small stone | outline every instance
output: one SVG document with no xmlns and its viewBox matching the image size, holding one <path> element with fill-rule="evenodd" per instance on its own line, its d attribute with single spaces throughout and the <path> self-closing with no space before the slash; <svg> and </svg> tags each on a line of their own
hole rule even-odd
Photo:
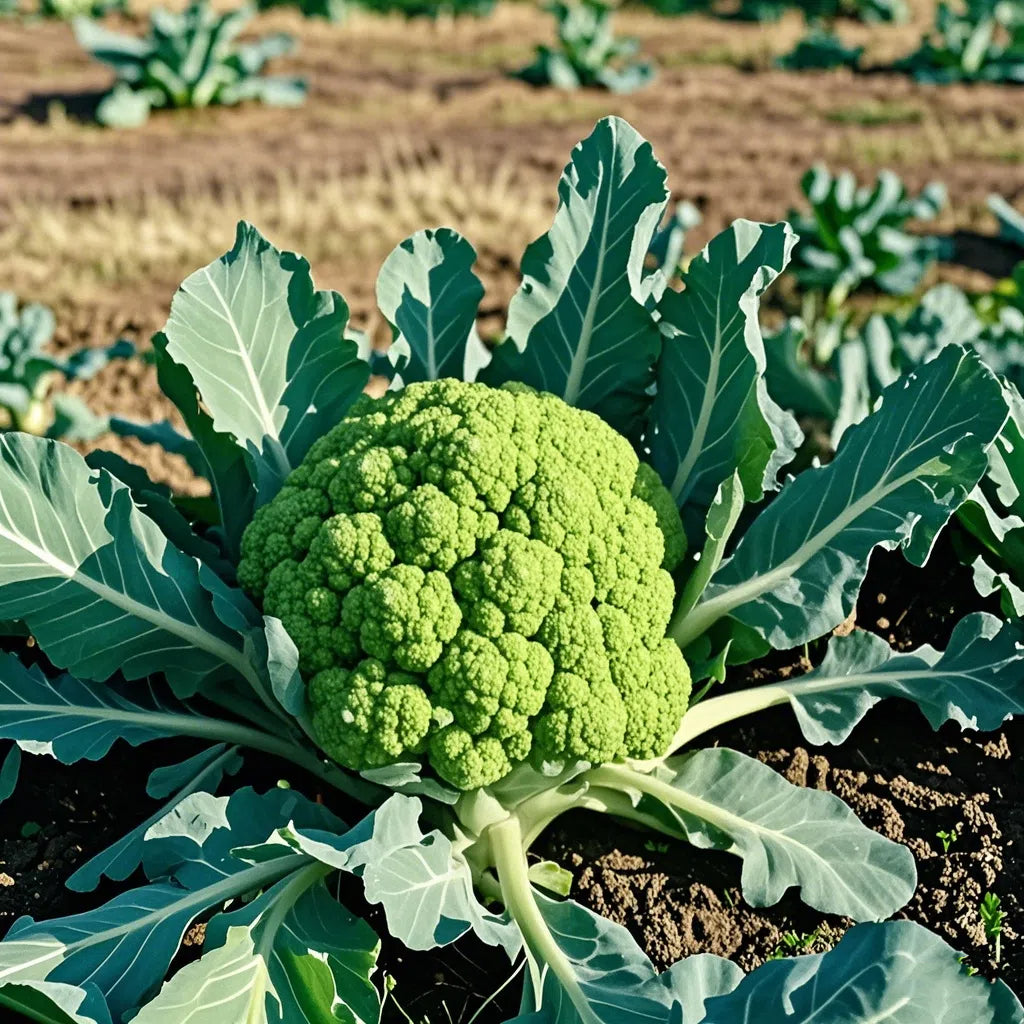
<svg viewBox="0 0 1024 1024">
<path fill-rule="evenodd" d="M 8 873 L 0 873 L 0 886 L 5 887 L 10 887 L 16 884 L 14 879 Z"/>
<path fill-rule="evenodd" d="M 890 624 L 889 620 L 887 618 L 881 617 L 877 620 L 876 626 L 880 629 L 884 630 L 889 628 Z"/>
</svg>

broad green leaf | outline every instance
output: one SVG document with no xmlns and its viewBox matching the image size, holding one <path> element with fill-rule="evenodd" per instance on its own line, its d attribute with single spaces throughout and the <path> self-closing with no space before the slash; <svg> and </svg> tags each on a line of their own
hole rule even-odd
<svg viewBox="0 0 1024 1024">
<path fill-rule="evenodd" d="M 807 332 L 802 320 L 791 318 L 780 330 L 764 339 L 766 358 L 766 383 L 770 396 L 784 408 L 798 415 L 812 415 L 832 421 L 839 410 L 841 383 L 839 377 L 826 375 L 809 360 L 807 350 Z"/>
<path fill-rule="evenodd" d="M 162 701 L 148 682 L 134 684 L 130 698 L 115 684 L 88 683 L 65 674 L 50 681 L 38 666 L 27 668 L 13 655 L 0 653 L 0 737 L 14 740 L 33 752 L 50 754 L 65 764 L 103 758 L 117 739 L 123 739 L 133 745 L 176 735 L 208 735 L 216 729 L 212 720 L 203 719 L 184 705 Z"/>
<path fill-rule="evenodd" d="M 193 793 L 146 833 L 143 862 L 147 876 L 159 882 L 125 892 L 98 909 L 83 914 L 37 923 L 26 917 L 16 922 L 0 947 L 0 986 L 13 981 L 49 981 L 99 989 L 107 1001 L 114 1020 L 146 1001 L 163 980 L 187 927 L 199 916 L 244 894 L 255 894 L 311 867 L 320 868 L 313 859 L 280 844 L 280 855 L 253 864 L 232 854 L 237 845 L 262 842 L 293 820 L 312 828 L 342 829 L 341 823 L 329 812 L 291 790 L 273 790 L 262 796 L 243 788 L 230 799 L 218 800 L 204 793 Z"/>
<path fill-rule="evenodd" d="M 79 454 L 65 445 L 21 434 L 0 435 L 0 617 L 23 620 L 53 664 L 89 679 L 105 680 L 118 671 L 131 681 L 162 671 L 180 695 L 194 694 L 209 678 L 232 671 L 249 680 L 256 671 L 243 656 L 241 636 L 223 623 L 199 564 L 170 545 L 156 524 L 134 506 L 129 489 L 103 471 L 94 473 Z"/>
<path fill-rule="evenodd" d="M 268 1024 L 378 1024 L 382 1001 L 371 979 L 375 971 L 380 943 L 370 926 L 346 910 L 330 894 L 321 878 L 325 871 L 316 865 L 278 884 L 241 909 L 215 917 L 208 925 L 205 948 L 209 949 L 242 924 L 249 928 L 261 957 L 266 961 L 276 998 L 267 1002 Z"/>
<path fill-rule="evenodd" d="M 678 961 L 660 976 L 659 980 L 675 997 L 681 1016 L 681 1024 L 696 1024 L 704 1019 L 707 1004 L 710 999 L 727 994 L 734 990 L 744 978 L 744 973 L 739 966 L 726 959 L 709 954 L 696 954 Z"/>
<path fill-rule="evenodd" d="M 519 948 L 518 932 L 508 919 L 489 912 L 480 903 L 475 895 L 472 871 L 464 856 L 456 851 L 450 839 L 437 829 L 424 834 L 419 824 L 423 803 L 417 798 L 395 794 L 339 843 L 331 840 L 338 838 L 301 829 L 290 839 L 304 852 L 321 858 L 326 863 L 356 873 L 362 878 L 365 897 L 371 903 L 382 904 L 391 934 L 411 949 L 426 950 L 452 943 L 472 928 L 484 943 L 504 948 L 513 958 Z M 354 834 L 366 829 L 361 838 Z"/>
<path fill-rule="evenodd" d="M 673 743 L 673 751 L 720 725 L 777 705 L 791 704 L 805 737 L 811 744 L 843 743 L 870 708 L 885 698 L 894 697 L 915 702 L 935 729 L 952 720 L 965 729 L 988 731 L 997 729 L 1009 717 L 1024 714 L 1024 634 L 1018 621 L 1004 622 L 986 613 L 974 613 L 959 621 L 944 653 L 926 645 L 904 654 L 894 652 L 884 640 L 860 629 L 845 637 L 833 637 L 821 665 L 803 676 L 717 696 L 688 711 Z"/>
<path fill-rule="evenodd" d="M 120 436 L 134 438 L 147 445 L 157 445 L 172 455 L 180 455 L 189 467 L 197 476 L 204 477 L 208 474 L 209 470 L 199 446 L 195 440 L 182 434 L 167 419 L 150 423 L 140 423 L 114 416 L 109 419 L 109 426 L 112 432 Z"/>
<path fill-rule="evenodd" d="M 21 762 L 21 748 L 15 743 L 7 752 L 0 767 L 0 804 L 8 799 L 15 791 L 17 784 Z"/>
<path fill-rule="evenodd" d="M 80 892 L 91 891 L 97 888 L 104 877 L 120 882 L 129 877 L 142 862 L 145 838 L 152 827 L 162 820 L 189 796 L 201 789 L 215 792 L 225 773 L 233 774 L 240 767 L 241 759 L 236 749 L 219 744 L 172 768 L 157 769 L 151 776 L 147 791 L 152 798 L 167 800 L 156 811 L 109 847 L 91 858 L 77 869 L 66 882 L 67 888 Z M 154 780 L 159 780 L 155 787 Z"/>
<path fill-rule="evenodd" d="M 1020 1024 L 1024 1019 L 1022 1006 L 1004 982 L 969 976 L 960 956 L 937 936 L 909 921 L 855 926 L 831 952 L 768 962 L 742 980 L 732 993 L 708 1000 L 706 1015 L 694 1024 L 738 1024 L 742 1022 L 765 1024 L 965 1024 Z"/>
<path fill-rule="evenodd" d="M 1013 384 L 1003 380 L 1003 392 L 1010 414 L 1000 436 L 990 450 L 988 472 L 958 511 L 959 523 L 973 536 L 973 543 L 959 537 L 962 559 L 973 566 L 976 586 L 981 594 L 999 593 L 1004 614 L 1018 617 L 1024 614 L 1024 481 L 1024 399 Z"/>
<path fill-rule="evenodd" d="M 221 759 L 230 749 L 224 744 L 217 744 L 177 764 L 155 768 L 150 775 L 146 788 L 147 795 L 154 799 L 164 799 L 181 792 L 182 788 L 190 785 L 200 776 L 206 775 L 215 763 L 222 773 L 234 775 L 241 766 L 241 757 L 232 751 L 231 756 Z M 216 784 L 212 784 L 207 787 L 211 791 L 216 789 Z"/>
<path fill-rule="evenodd" d="M 909 377 L 902 378 L 885 391 L 879 410 L 845 434 L 835 459 L 825 467 L 807 470 L 786 484 L 779 496 L 753 521 L 730 558 L 713 577 L 697 607 L 673 627 L 673 635 L 685 646 L 726 615 L 763 636 L 775 649 L 787 649 L 823 635 L 843 621 L 852 610 L 872 549 L 902 547 L 909 561 L 923 565 L 939 530 L 985 472 L 988 449 L 1006 422 L 1007 409 L 998 381 L 973 353 L 951 345 Z"/>
<path fill-rule="evenodd" d="M 18 1014 L 17 1019 L 33 1021 L 43 1024 L 112 1024 L 108 1008 L 98 991 L 94 987 L 88 990 L 73 986 L 42 981 L 28 981 L 21 983 L 0 983 L 0 1009 Z M 0 965 L 4 961 L 0 955 Z"/>
<path fill-rule="evenodd" d="M 376 284 L 377 303 L 394 331 L 389 357 L 405 383 L 451 377 L 463 380 L 468 344 L 474 330 L 478 307 L 484 293 L 483 286 L 472 269 L 477 257 L 472 245 L 459 234 L 449 229 L 418 231 L 395 248 L 382 265 Z"/>
<path fill-rule="evenodd" d="M 859 630 L 848 636 L 833 638 L 821 666 L 810 673 L 790 681 L 769 685 L 766 689 L 778 695 L 774 703 L 790 701 L 806 738 L 812 744 L 843 743 L 870 708 L 886 697 L 897 697 L 917 703 L 934 729 L 951 720 L 966 729 L 989 731 L 999 728 L 1008 717 L 1024 714 L 1024 634 L 1018 622 L 1005 623 L 986 613 L 974 613 L 957 623 L 944 653 L 926 645 L 908 654 L 895 654 L 883 639 Z M 746 693 L 762 708 L 768 695 L 756 688 Z"/>
<path fill-rule="evenodd" d="M 610 116 L 599 121 L 593 133 L 576 147 L 559 183 L 559 205 L 551 230 L 529 246 L 522 260 L 523 283 L 508 307 L 508 340 L 498 347 L 484 378 L 493 384 L 515 379 L 560 396 L 569 404 L 598 412 L 625 433 L 635 425 L 649 402 L 648 392 L 661 343 L 656 323 L 643 304 L 641 282 L 646 254 L 667 202 L 666 172 L 654 157 L 651 147 L 626 121 Z"/>
<path fill-rule="evenodd" d="M 223 555 L 215 544 L 195 532 L 187 519 L 173 502 L 173 493 L 167 485 L 155 483 L 141 466 L 130 462 L 115 453 L 103 450 L 93 450 L 86 455 L 86 462 L 94 470 L 105 470 L 130 489 L 135 505 L 158 525 L 165 536 L 177 549 L 206 563 L 225 581 L 235 582 L 235 568 Z"/>
<path fill-rule="evenodd" d="M 224 944 L 207 952 L 198 960 L 183 967 L 133 1019 L 138 1024 L 235 1024 L 268 1024 L 267 1001 L 276 995 L 270 981 L 265 960 L 255 952 L 253 941 L 246 928 L 230 929 Z"/>
<path fill-rule="evenodd" d="M 156 359 L 159 388 L 178 408 L 194 441 L 195 449 L 185 446 L 179 452 L 191 462 L 197 453 L 203 464 L 202 475 L 210 481 L 219 512 L 220 527 L 227 552 L 237 560 L 242 533 L 252 518 L 257 499 L 257 490 L 254 482 L 257 472 L 249 453 L 236 443 L 234 436 L 217 430 L 209 413 L 201 403 L 192 375 L 186 367 L 175 362 L 167 353 L 168 341 L 164 335 L 158 333 L 152 338 Z M 161 444 L 168 440 L 167 430 L 153 433 L 151 443 Z M 176 437 L 168 438 L 177 445 Z"/>
<path fill-rule="evenodd" d="M 365 386 L 369 372 L 367 364 L 359 358 L 357 345 L 344 337 L 349 308 L 337 292 L 315 291 L 308 262 L 292 253 L 278 251 L 251 226 L 243 222 L 238 225 L 235 245 L 224 257 L 187 277 L 174 297 L 162 347 L 167 358 L 188 370 L 217 433 L 230 435 L 253 462 L 252 479 L 266 484 L 259 497 L 266 501 L 289 471 L 299 463 L 314 440 L 335 425 Z"/>
<path fill-rule="evenodd" d="M 240 850 L 273 840 L 277 831 L 290 825 L 311 830 L 327 830 L 334 834 L 344 833 L 344 824 L 329 811 L 293 790 L 276 788 L 260 795 L 248 786 L 233 793 L 230 798 L 216 798 L 205 792 L 192 793 L 146 833 L 143 864 L 147 876 L 152 879 L 172 878 L 181 885 L 193 890 L 199 890 L 223 880 L 231 874 L 244 872 L 250 864 L 261 866 L 252 859 L 241 856 Z M 307 855 L 298 856 L 293 848 L 275 841 L 274 857 L 267 860 L 291 860 L 301 865 L 310 861 Z"/>
<path fill-rule="evenodd" d="M 790 460 L 800 436 L 794 421 L 768 397 L 764 378 L 766 359 L 758 321 L 758 299 L 786 265 L 796 238 L 787 224 L 764 225 L 740 220 L 718 236 L 690 263 L 682 292 L 666 291 L 659 306 L 665 340 L 657 371 L 657 394 L 650 412 L 647 438 L 653 463 L 688 519 L 699 517 L 710 506 L 720 485 L 738 471 L 747 501 L 758 501 L 765 490 L 774 489 L 777 471 Z"/>
<path fill-rule="evenodd" d="M 726 547 L 738 524 L 744 505 L 744 493 L 739 473 L 735 472 L 720 485 L 706 515 L 704 527 L 705 541 L 700 558 L 686 583 L 675 613 L 676 617 L 685 617 L 695 605 L 724 559 Z"/>
<path fill-rule="evenodd" d="M 707 748 L 669 762 L 647 775 L 610 765 L 592 774 L 595 784 L 606 785 L 606 780 L 631 794 L 642 819 L 699 847 L 731 851 L 743 859 L 742 886 L 745 899 L 753 906 L 771 906 L 778 902 L 790 886 L 800 886 L 802 900 L 819 911 L 865 920 L 881 920 L 907 904 L 916 886 L 916 865 L 911 851 L 864 826 L 842 800 L 830 793 L 794 786 L 772 768 L 742 754 L 725 748 Z"/>
<path fill-rule="evenodd" d="M 541 1010 L 550 1024 L 666 1024 L 674 995 L 656 974 L 650 961 L 626 929 L 570 900 L 556 901 L 535 892 L 533 897 L 548 935 L 553 947 L 542 951 L 536 943 L 531 947 L 543 977 L 539 981 L 531 971 L 527 974 L 521 1008 L 523 1012 Z"/>
<path fill-rule="evenodd" d="M 93 985 L 104 995 L 114 1020 L 143 1001 L 159 986 L 186 930 L 192 921 L 221 895 L 224 899 L 235 893 L 228 887 L 208 895 L 188 892 L 174 885 L 162 884 L 129 890 L 98 909 L 82 914 L 39 923 L 23 917 L 14 924 L 0 947 L 0 985 L 9 980 L 57 982 L 82 987 Z M 250 881 L 258 882 L 255 868 Z"/>
</svg>

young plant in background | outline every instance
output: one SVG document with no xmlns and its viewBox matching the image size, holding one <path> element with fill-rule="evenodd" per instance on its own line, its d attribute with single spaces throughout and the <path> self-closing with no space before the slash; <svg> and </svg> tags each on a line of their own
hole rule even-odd
<svg viewBox="0 0 1024 1024">
<path fill-rule="evenodd" d="M 212 105 L 233 105 L 251 100 L 271 105 L 293 106 L 304 102 L 306 83 L 294 77 L 260 75 L 266 62 L 292 51 L 295 41 L 286 34 L 275 34 L 241 45 L 236 38 L 253 16 L 253 8 L 247 6 L 222 14 L 214 10 L 206 0 L 196 0 L 181 14 L 158 8 L 151 13 L 149 35 L 143 38 L 118 34 L 88 19 L 76 19 L 75 30 L 79 42 L 93 57 L 113 67 L 117 77 L 112 90 L 100 101 L 96 119 L 110 127 L 135 127 L 145 122 L 152 110 L 167 108 L 200 108 Z"/>
<path fill-rule="evenodd" d="M 343 20 L 353 5 L 351 0 L 256 0 L 256 9 L 264 11 L 280 7 L 292 7 L 299 10 L 305 18 L 321 18 L 332 23 L 339 23 Z"/>
<path fill-rule="evenodd" d="M 829 70 L 843 67 L 858 71 L 865 47 L 847 47 L 833 29 L 817 24 L 811 27 L 806 36 L 799 40 L 794 49 L 776 60 L 776 65 L 784 69 L 796 71 L 813 70 Z"/>
<path fill-rule="evenodd" d="M 996 218 L 999 226 L 999 236 L 1020 248 L 1022 261 L 1024 258 L 1024 214 L 1016 209 L 1003 197 L 996 195 L 991 195 L 988 201 L 988 207 Z"/>
<path fill-rule="evenodd" d="M 958 82 L 996 82 L 1024 84 L 1024 11 L 1017 0 L 964 0 L 952 3 L 941 2 L 938 6 L 933 30 L 924 37 L 918 50 L 897 63 L 896 67 L 912 75 L 917 81 L 935 84 Z"/>
<path fill-rule="evenodd" d="M 868 22 L 904 21 L 909 13 L 904 0 L 741 0 L 732 3 L 719 0 L 645 0 L 646 4 L 663 15 L 678 15 L 694 13 L 716 14 L 742 21 L 777 21 L 790 9 L 800 9 L 809 21 L 823 20 L 831 22 L 839 17 Z"/>
<path fill-rule="evenodd" d="M 122 339 L 108 349 L 88 348 L 80 350 L 66 359 L 57 358 L 47 351 L 53 339 L 55 322 L 52 310 L 40 304 L 26 304 L 19 310 L 17 297 L 13 293 L 0 292 L 0 430 L 16 430 L 43 436 L 63 438 L 70 441 L 92 439 L 109 428 L 106 419 L 95 415 L 76 397 L 56 389 L 60 381 L 87 380 L 113 360 L 128 358 L 134 354 L 134 345 Z"/>
<path fill-rule="evenodd" d="M 661 271 L 661 276 L 669 283 L 676 282 L 685 271 L 685 251 L 686 241 L 691 231 L 701 223 L 702 218 L 698 208 L 688 201 L 678 201 L 654 235 L 648 248 L 647 271 Z"/>
<path fill-rule="evenodd" d="M 946 190 L 939 182 L 927 185 L 917 197 L 910 196 L 900 177 L 889 171 L 881 171 L 874 186 L 859 187 L 852 172 L 844 172 L 834 177 L 820 164 L 806 173 L 800 184 L 810 206 L 809 211 L 791 211 L 790 220 L 800 240 L 795 251 L 792 272 L 801 288 L 826 292 L 826 316 L 834 315 L 850 293 L 865 284 L 895 295 L 909 294 L 918 286 L 929 266 L 943 254 L 941 240 L 907 233 L 907 221 L 933 219 L 946 202 Z"/>
<path fill-rule="evenodd" d="M 619 93 L 628 93 L 648 84 L 655 75 L 651 62 L 635 60 L 639 45 L 636 39 L 615 38 L 612 27 L 613 8 L 602 0 L 557 0 L 545 7 L 556 19 L 558 41 L 555 48 L 539 44 L 534 63 L 514 73 L 515 77 L 537 86 L 549 85 L 564 89 L 589 88 L 602 88 Z"/>
<path fill-rule="evenodd" d="M 160 424 L 125 428 L 183 453 L 210 479 L 215 515 L 198 534 L 138 466 L 17 433 L 0 437 L 0 502 L 0 616 L 30 630 L 50 669 L 0 658 L 0 737 L 69 762 L 102 755 L 119 736 L 134 744 L 169 735 L 201 738 L 203 750 L 149 779 L 166 806 L 69 880 L 81 892 L 142 869 L 149 881 L 92 912 L 41 923 L 23 917 L 0 946 L 0 999 L 7 1006 L 97 1023 L 163 1024 L 214 1006 L 217 1018 L 268 1024 L 378 1019 L 377 937 L 337 901 L 336 873 L 355 875 L 394 936 L 413 951 L 442 947 L 469 932 L 526 964 L 519 1024 L 810 1024 L 825 1018 L 883 1019 L 895 1004 L 929 1021 L 936 1005 L 953 1005 L 971 1024 L 1020 1024 L 1024 1008 L 1006 986 L 967 977 L 955 952 L 920 926 L 886 920 L 913 896 L 917 875 L 911 851 L 867 829 L 835 795 L 798 787 L 746 754 L 699 741 L 710 729 L 774 705 L 789 704 L 809 742 L 843 742 L 874 702 L 893 695 L 917 704 L 930 721 L 990 729 L 1024 709 L 1024 647 L 1020 625 L 977 613 L 958 622 L 946 648 L 899 653 L 864 631 L 830 640 L 824 661 L 807 675 L 687 704 L 692 685 L 736 662 L 826 636 L 850 614 L 874 547 L 899 548 L 917 565 L 985 471 L 989 452 L 1008 416 L 1002 387 L 974 353 L 953 344 L 885 393 L 877 410 L 846 434 L 833 462 L 790 478 L 764 506 L 801 438 L 794 422 L 766 393 L 757 299 L 785 267 L 795 240 L 788 226 L 737 221 L 690 261 L 681 292 L 645 260 L 668 203 L 665 173 L 648 144 L 622 120 L 607 118 L 571 154 L 551 229 L 527 249 L 504 340 L 489 357 L 474 329 L 483 292 L 470 243 L 451 230 L 420 231 L 394 249 L 377 277 L 378 306 L 392 327 L 392 389 L 380 400 L 361 395 L 371 370 L 345 332 L 349 309 L 338 293 L 314 290 L 308 264 L 241 224 L 232 251 L 185 280 L 154 343 L 160 384 L 181 412 L 191 438 Z M 527 856 L 546 826 L 580 808 L 741 858 L 744 899 L 771 906 L 793 887 L 814 908 L 860 921 L 831 952 L 771 963 L 747 977 L 729 961 L 698 955 L 659 975 L 627 931 L 566 897 L 566 873 Z M 305 769 L 323 803 L 290 788 L 216 796 L 245 750 Z M 184 933 L 197 918 L 207 922 L 203 954 L 158 990 Z M 348 824 L 332 810 L 360 801 L 370 813 Z"/>
<path fill-rule="evenodd" d="M 112 13 L 126 13 L 128 9 L 128 0 L 39 0 L 39 13 L 42 17 L 69 20 L 79 17 L 100 18 Z"/>
<path fill-rule="evenodd" d="M 486 17 L 493 11 L 496 0 L 359 0 L 360 7 L 378 14 L 400 14 L 409 19 L 424 18 L 434 21 L 443 18 L 451 18 L 463 16 Z"/>
</svg>

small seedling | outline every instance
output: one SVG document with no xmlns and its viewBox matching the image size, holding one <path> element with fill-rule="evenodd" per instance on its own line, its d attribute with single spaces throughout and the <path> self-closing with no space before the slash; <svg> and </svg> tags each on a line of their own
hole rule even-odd
<svg viewBox="0 0 1024 1024">
<path fill-rule="evenodd" d="M 82 47 L 115 70 L 117 78 L 113 88 L 100 102 L 95 115 L 103 126 L 123 128 L 136 127 L 147 120 L 152 110 L 163 108 L 200 108 L 212 105 L 235 105 L 249 100 L 276 106 L 296 106 L 304 101 L 307 87 L 302 79 L 285 76 L 266 76 L 261 73 L 266 62 L 292 52 L 294 39 L 281 32 L 242 44 L 235 41 L 255 13 L 249 6 L 222 13 L 212 8 L 207 0 L 194 0 L 184 12 L 173 12 L 158 8 L 151 13 L 148 34 L 142 39 L 113 32 L 94 20 L 80 19 L 75 22 L 75 34 Z"/>
<path fill-rule="evenodd" d="M 820 929 L 816 929 L 812 932 L 800 932 L 788 931 L 782 934 L 782 940 L 769 957 L 770 960 L 778 960 L 788 956 L 798 956 L 808 951 L 820 937 Z"/>
<path fill-rule="evenodd" d="M 1001 937 L 1003 926 L 1007 913 L 1001 908 L 1001 898 L 992 893 L 986 893 L 979 907 L 979 914 L 983 924 L 986 937 L 990 943 L 994 941 L 994 959 L 997 964 L 1001 962 Z"/>
<path fill-rule="evenodd" d="M 950 849 L 957 841 L 959 837 L 955 828 L 948 831 L 940 830 L 935 834 L 942 844 L 944 852 L 948 853 Z"/>
<path fill-rule="evenodd" d="M 970 977 L 977 975 L 979 972 L 977 968 L 968 964 L 968 958 L 965 954 L 958 957 L 958 963 L 964 967 L 966 974 Z"/>
<path fill-rule="evenodd" d="M 644 844 L 644 849 L 648 852 L 652 853 L 665 854 L 669 852 L 670 844 L 666 842 L 660 842 L 652 840 L 647 840 Z"/>
<path fill-rule="evenodd" d="M 546 8 L 556 19 L 558 42 L 556 47 L 538 46 L 536 58 L 532 64 L 514 73 L 516 77 L 536 86 L 551 85 L 562 89 L 603 88 L 616 93 L 628 93 L 648 84 L 654 76 L 654 67 L 648 62 L 636 59 L 639 44 L 636 40 L 616 37 L 612 29 L 613 9 L 602 0 L 576 0 L 568 3 L 556 0 Z"/>
</svg>

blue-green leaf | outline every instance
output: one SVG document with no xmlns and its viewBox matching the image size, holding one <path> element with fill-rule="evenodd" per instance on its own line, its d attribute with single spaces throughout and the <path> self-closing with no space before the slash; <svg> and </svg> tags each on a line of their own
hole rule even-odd
<svg viewBox="0 0 1024 1024">
<path fill-rule="evenodd" d="M 859 926 L 849 931 L 834 949 L 826 953 L 771 961 L 747 976 L 731 993 L 708 1001 L 706 1015 L 694 1024 L 736 1024 L 742 1020 L 762 1024 L 864 1024 L 882 1021 L 906 1024 L 1020 1024 L 1024 1019 L 1024 1009 L 1005 983 L 969 975 L 958 954 L 935 935 L 915 923 L 900 921 Z"/>
<path fill-rule="evenodd" d="M 666 1024 L 675 999 L 668 987 L 656 974 L 650 961 L 626 929 L 570 900 L 556 901 L 535 892 L 536 905 L 569 975 L 548 968 L 542 959 L 537 966 L 544 974 L 539 986 L 530 973 L 526 976 L 521 1010 L 541 1010 L 550 1024 Z"/>
<path fill-rule="evenodd" d="M 238 928 L 229 932 L 224 943 L 206 953 L 198 960 L 183 967 L 133 1019 L 136 1024 L 226 1024 L 268 1024 L 267 1003 L 276 998 L 264 958 L 257 955 L 252 938 L 246 928 Z"/>
<path fill-rule="evenodd" d="M 626 121 L 610 116 L 599 121 L 593 133 L 576 147 L 559 183 L 559 206 L 551 230 L 529 246 L 522 260 L 523 283 L 509 305 L 508 340 L 500 346 L 483 378 L 495 384 L 514 379 L 560 396 L 569 404 L 598 412 L 626 433 L 636 423 L 649 402 L 648 391 L 661 344 L 657 325 L 643 304 L 641 286 L 645 256 L 667 203 L 666 172 L 654 157 L 651 147 Z"/>
<path fill-rule="evenodd" d="M 451 229 L 421 230 L 398 245 L 383 263 L 377 279 L 376 292 L 378 305 L 393 329 L 393 342 L 387 354 L 405 383 L 451 377 L 464 380 L 467 347 L 474 330 L 478 307 L 484 293 L 483 285 L 472 270 L 477 254 L 468 241 Z"/>
<path fill-rule="evenodd" d="M 998 382 L 975 354 L 951 345 L 911 375 L 889 386 L 876 413 L 846 432 L 835 459 L 825 467 L 807 470 L 785 485 L 780 495 L 752 523 L 729 558 L 713 577 L 697 607 L 671 627 L 674 636 L 685 646 L 725 616 L 757 632 L 777 649 L 787 649 L 823 635 L 843 621 L 852 609 L 873 548 L 902 548 L 910 562 L 924 564 L 937 533 L 986 471 L 988 450 L 1007 419 L 1007 407 Z"/>
<path fill-rule="evenodd" d="M 753 906 L 771 906 L 778 902 L 790 886 L 800 886 L 803 901 L 818 910 L 864 920 L 880 920 L 893 914 L 910 900 L 916 885 L 916 865 L 911 851 L 864 826 L 841 799 L 826 792 L 794 786 L 772 768 L 738 752 L 722 748 L 707 748 L 668 762 L 647 774 L 609 765 L 592 774 L 594 781 L 631 794 L 642 819 L 701 848 L 731 851 L 743 859 L 742 885 L 745 899 Z"/>
<path fill-rule="evenodd" d="M 259 499 L 267 501 L 287 473 L 299 463 L 314 440 L 335 425 L 369 380 L 369 366 L 359 358 L 357 345 L 344 337 L 349 311 L 340 294 L 315 290 L 308 262 L 295 254 L 276 250 L 255 228 L 243 222 L 239 224 L 234 247 L 224 257 L 188 276 L 175 295 L 163 336 L 165 357 L 185 368 L 196 385 L 216 433 L 230 435 L 252 461 L 252 479 L 264 483 Z"/>
<path fill-rule="evenodd" d="M 0 983 L 0 1009 L 11 1011 L 19 1015 L 17 1019 L 34 1021 L 40 1024 L 112 1024 L 109 1011 L 99 991 L 91 986 L 87 989 L 69 985 L 40 981 L 25 981 L 18 983 Z"/>
<path fill-rule="evenodd" d="M 795 422 L 768 397 L 764 378 L 766 359 L 758 321 L 758 299 L 787 264 L 796 238 L 787 224 L 764 225 L 740 220 L 718 236 L 689 264 L 683 292 L 665 291 L 659 306 L 666 341 L 657 369 L 657 393 L 650 414 L 647 439 L 653 464 L 681 507 L 688 524 L 701 519 L 722 483 L 738 471 L 747 502 L 759 500 L 765 490 L 774 490 L 777 471 L 790 460 L 800 437 Z"/>
<path fill-rule="evenodd" d="M 242 654 L 242 637 L 222 621 L 209 588 L 218 581 L 203 578 L 199 564 L 170 545 L 156 524 L 135 507 L 129 489 L 104 471 L 95 474 L 76 451 L 59 443 L 20 434 L 0 435 L 0 618 L 16 618 L 27 625 L 52 663 L 88 679 L 105 680 L 118 671 L 131 681 L 162 671 L 180 695 L 192 695 L 211 677 L 233 672 L 249 679 L 255 671 Z M 223 600 L 232 601 L 231 593 L 221 584 Z"/>
<path fill-rule="evenodd" d="M 232 774 L 240 768 L 241 758 L 236 749 L 217 744 L 179 765 L 155 770 L 152 774 L 147 789 L 148 794 L 157 799 L 170 798 L 146 819 L 107 848 L 91 858 L 77 869 L 66 882 L 68 888 L 79 892 L 92 891 L 98 887 L 103 876 L 120 882 L 129 877 L 142 862 L 145 838 L 150 829 L 164 818 L 189 796 L 202 788 L 215 793 L 225 773 Z"/>
<path fill-rule="evenodd" d="M 0 804 L 8 799 L 15 791 L 17 784 L 21 762 L 21 748 L 14 744 L 7 752 L 0 767 Z"/>
<path fill-rule="evenodd" d="M 996 730 L 1009 717 L 1024 714 L 1024 631 L 1019 622 L 1003 622 L 991 615 L 976 612 L 957 623 L 944 653 L 926 645 L 906 654 L 896 654 L 882 638 L 859 630 L 848 636 L 833 638 L 821 665 L 808 674 L 763 688 L 778 694 L 778 704 L 787 699 L 793 707 L 805 737 L 813 744 L 844 742 L 869 709 L 885 697 L 897 697 L 917 703 L 934 729 L 951 720 L 968 730 Z M 761 708 L 770 695 L 756 687 L 749 695 Z"/>
<path fill-rule="evenodd" d="M 207 925 L 206 948 L 216 945 L 240 925 L 248 927 L 266 964 L 277 999 L 267 1001 L 268 1024 L 378 1024 L 382 1000 L 371 979 L 375 971 L 380 943 L 370 926 L 346 910 L 328 891 L 317 865 L 311 872 L 303 872 L 283 881 L 239 910 L 217 916 Z"/>
</svg>

